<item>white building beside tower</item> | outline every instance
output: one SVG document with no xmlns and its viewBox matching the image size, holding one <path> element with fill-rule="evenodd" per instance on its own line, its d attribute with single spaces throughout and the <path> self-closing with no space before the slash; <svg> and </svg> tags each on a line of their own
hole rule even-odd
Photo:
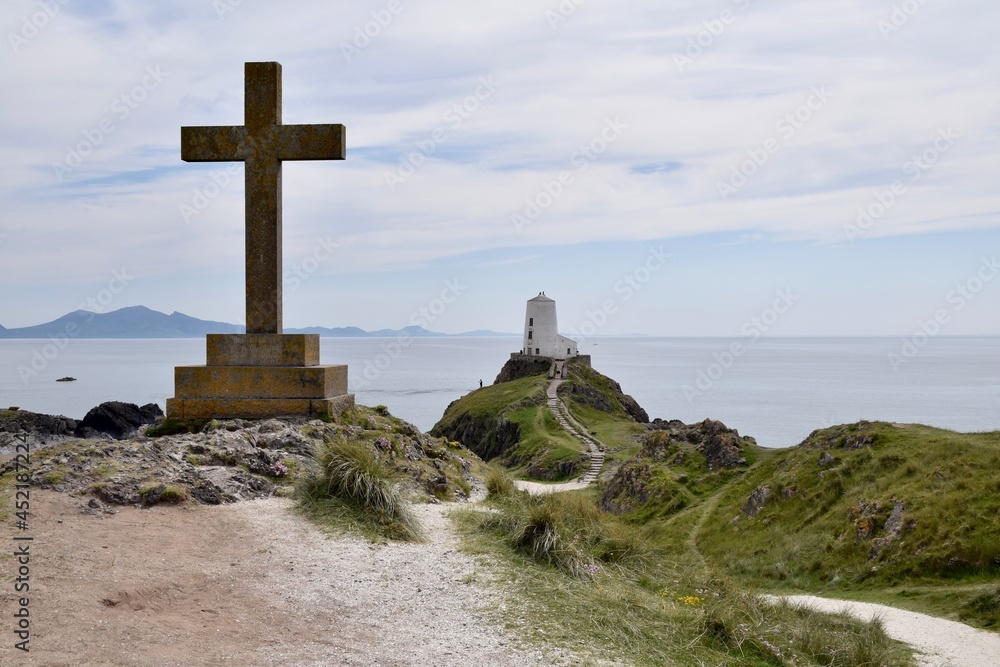
<svg viewBox="0 0 1000 667">
<path fill-rule="evenodd" d="M 556 302 L 541 292 L 538 296 L 527 301 L 522 351 L 523 355 L 548 357 L 559 360 L 567 359 L 578 356 L 578 350 L 577 343 L 569 338 L 559 335 L 558 330 L 556 311 Z"/>
</svg>

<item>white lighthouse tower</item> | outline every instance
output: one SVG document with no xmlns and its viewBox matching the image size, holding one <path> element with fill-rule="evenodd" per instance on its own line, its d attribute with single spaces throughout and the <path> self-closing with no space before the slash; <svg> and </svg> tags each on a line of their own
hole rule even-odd
<svg viewBox="0 0 1000 667">
<path fill-rule="evenodd" d="M 558 331 L 555 301 L 541 292 L 538 296 L 527 301 L 522 353 L 529 356 L 538 356 L 561 360 L 569 359 L 578 355 L 577 343 L 569 338 L 559 335 Z"/>
</svg>

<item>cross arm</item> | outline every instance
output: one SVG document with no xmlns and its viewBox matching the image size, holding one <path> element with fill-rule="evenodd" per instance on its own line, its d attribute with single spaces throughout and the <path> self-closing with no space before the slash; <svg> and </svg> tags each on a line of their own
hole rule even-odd
<svg viewBox="0 0 1000 667">
<path fill-rule="evenodd" d="M 346 158 L 345 147 L 346 143 L 345 132 L 345 126 L 341 124 L 319 125 L 282 125 L 275 128 L 279 150 L 278 159 L 283 160 L 342 160 Z"/>
<path fill-rule="evenodd" d="M 184 161 L 195 162 L 243 161 L 246 157 L 240 149 L 240 145 L 246 133 L 245 128 L 237 126 L 210 126 L 206 127 L 181 127 L 181 157 Z"/>
</svg>

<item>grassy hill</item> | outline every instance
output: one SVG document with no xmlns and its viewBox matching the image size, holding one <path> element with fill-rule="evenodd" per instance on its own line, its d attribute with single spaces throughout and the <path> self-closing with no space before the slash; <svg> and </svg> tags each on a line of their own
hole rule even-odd
<svg viewBox="0 0 1000 667">
<path fill-rule="evenodd" d="M 618 474 L 604 494 L 603 504 L 616 503 L 625 521 L 650 527 L 656 542 L 675 558 L 697 561 L 709 571 L 767 589 L 818 592 L 901 605 L 990 627 L 1000 626 L 1000 476 L 1000 433 L 962 434 L 924 426 L 861 422 L 816 431 L 799 446 L 782 450 L 745 449 L 747 464 L 692 477 L 690 446 L 668 434 L 655 436 Z"/>
<path fill-rule="evenodd" d="M 863 423 L 817 431 L 798 447 L 776 452 L 721 496 L 698 539 L 703 550 L 732 570 L 752 569 L 776 580 L 802 576 L 812 583 L 840 581 L 890 583 L 917 578 L 958 578 L 970 575 L 999 575 L 1000 567 L 1000 433 L 965 435 L 924 426 Z M 752 493 L 763 501 L 758 508 L 747 506 Z M 744 546 L 735 554 L 730 547 L 735 539 Z"/>
<path fill-rule="evenodd" d="M 497 383 L 472 392 L 452 403 L 429 433 L 462 443 L 485 460 L 493 460 L 527 478 L 556 481 L 577 477 L 587 470 L 589 463 L 585 446 L 562 429 L 546 404 L 546 389 L 549 383 L 547 365 L 509 363 L 498 377 Z M 638 449 L 636 437 L 646 429 L 632 415 L 644 420 L 645 412 L 629 397 L 622 393 L 617 383 L 581 363 L 569 363 L 569 379 L 560 389 L 559 394 L 569 408 L 572 415 L 622 457 Z"/>
</svg>

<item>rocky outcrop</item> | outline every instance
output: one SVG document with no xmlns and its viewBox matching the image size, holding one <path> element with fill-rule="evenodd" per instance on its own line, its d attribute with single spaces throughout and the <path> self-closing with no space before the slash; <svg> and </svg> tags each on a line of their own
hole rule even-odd
<svg viewBox="0 0 1000 667">
<path fill-rule="evenodd" d="M 720 421 L 707 419 L 697 424 L 687 425 L 677 420 L 665 421 L 656 418 L 649 426 L 656 431 L 662 431 L 669 435 L 667 439 L 647 437 L 644 451 L 655 459 L 662 457 L 669 441 L 685 442 L 693 445 L 705 457 L 709 470 L 724 468 L 732 468 L 747 463 L 743 453 L 746 446 L 757 444 L 753 438 L 740 435 L 737 430 L 728 428 Z"/>
<path fill-rule="evenodd" d="M 494 384 L 498 384 L 511 381 L 522 378 L 545 374 L 549 373 L 552 364 L 552 360 L 547 358 L 539 358 L 519 356 L 509 358 L 494 381 Z"/>
<path fill-rule="evenodd" d="M 648 414 L 631 395 L 625 394 L 621 391 L 620 385 L 616 382 L 615 383 L 620 395 L 619 399 L 627 414 L 637 422 L 642 423 L 649 423 L 649 418 Z"/>
<path fill-rule="evenodd" d="M 615 514 L 619 514 L 633 510 L 646 504 L 651 498 L 650 484 L 652 477 L 652 471 L 649 464 L 634 460 L 630 460 L 621 466 L 609 484 L 600 501 L 600 505 L 603 510 Z"/>
<path fill-rule="evenodd" d="M 150 403 L 141 407 L 134 404 L 114 401 L 103 403 L 89 411 L 82 421 L 78 424 L 75 430 L 75 436 L 82 438 L 89 438 L 98 437 L 103 434 L 118 440 L 125 439 L 135 435 L 140 427 L 154 423 L 163 418 L 164 414 L 158 405 Z"/>
<path fill-rule="evenodd" d="M 876 422 L 861 421 L 855 424 L 849 424 L 813 431 L 799 446 L 808 449 L 835 450 L 842 450 L 851 451 L 874 446 L 878 443 L 879 435 Z"/>
<path fill-rule="evenodd" d="M 0 411 L 0 446 L 14 434 L 22 434 L 34 437 L 34 439 L 43 441 L 51 437 L 69 437 L 73 435 L 77 426 L 77 421 L 64 416 L 55 416 L 31 412 L 14 408 Z"/>
<path fill-rule="evenodd" d="M 740 436 L 738 432 L 717 421 L 707 420 L 697 424 L 687 425 L 677 420 L 667 421 L 658 419 L 648 425 L 651 431 L 642 437 L 642 446 L 638 454 L 627 461 L 616 471 L 600 501 L 602 509 L 614 513 L 626 512 L 652 503 L 658 512 L 668 514 L 680 510 L 704 491 L 705 484 L 721 484 L 724 476 L 713 474 L 721 471 L 748 467 L 744 454 L 747 448 L 756 445 L 752 438 Z"/>
<path fill-rule="evenodd" d="M 72 439 L 32 449 L 30 476 L 34 485 L 63 492 L 89 493 L 109 504 L 146 506 L 159 503 L 191 500 L 206 504 L 218 504 L 290 493 L 292 483 L 301 474 L 313 469 L 313 449 L 331 438 L 363 442 L 390 468 L 397 473 L 407 493 L 428 500 L 435 498 L 466 499 L 478 481 L 474 475 L 482 464 L 474 454 L 454 443 L 441 442 L 394 417 L 360 406 L 350 413 L 354 423 L 330 424 L 317 420 L 296 419 L 246 420 L 217 420 L 209 422 L 201 431 L 152 438 L 141 435 L 128 440 L 92 439 Z M 0 477 L 14 472 L 15 464 L 11 461 L 0 467 Z"/>
<path fill-rule="evenodd" d="M 891 500 L 891 505 L 877 500 L 873 501 L 863 500 L 851 508 L 851 515 L 854 525 L 854 532 L 859 541 L 870 541 L 869 560 L 875 560 L 897 540 L 908 526 L 904 521 L 906 506 L 902 500 Z"/>
<path fill-rule="evenodd" d="M 516 446 L 520 439 L 520 427 L 515 423 L 507 420 L 504 413 L 494 414 L 466 412 L 445 424 L 445 420 L 441 421 L 432 428 L 430 435 L 462 443 L 484 460 L 490 460 L 503 455 L 510 449 Z M 449 405 L 446 416 L 457 401 Z"/>
<path fill-rule="evenodd" d="M 746 517 L 751 518 L 757 517 L 772 494 L 772 490 L 767 486 L 761 485 L 752 491 L 742 508 L 742 512 Z"/>
<path fill-rule="evenodd" d="M 567 364 L 570 380 L 560 387 L 561 396 L 582 405 L 588 406 L 610 414 L 620 411 L 638 423 L 649 423 L 648 414 L 633 397 L 624 393 L 619 383 L 591 368 L 588 362 L 570 360 Z"/>
</svg>

